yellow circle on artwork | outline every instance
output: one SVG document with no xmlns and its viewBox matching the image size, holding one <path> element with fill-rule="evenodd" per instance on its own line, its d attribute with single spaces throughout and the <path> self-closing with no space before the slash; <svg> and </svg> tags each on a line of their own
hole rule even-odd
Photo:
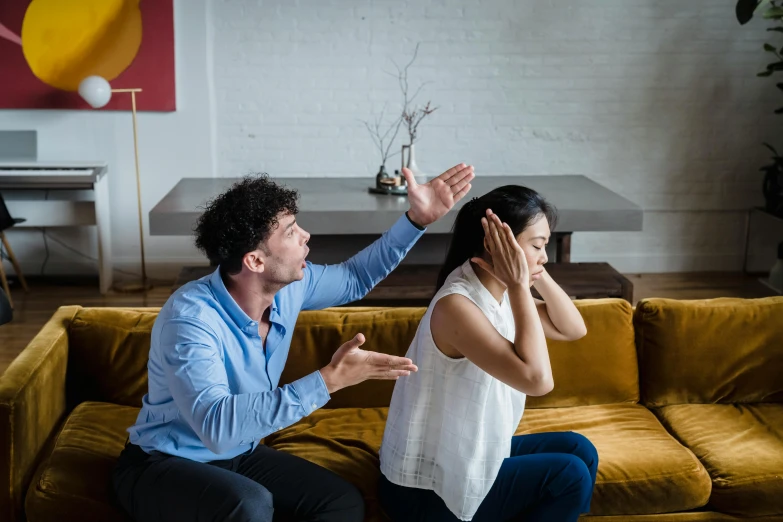
<svg viewBox="0 0 783 522">
<path fill-rule="evenodd" d="M 33 0 L 28 7 L 23 22 L 21 36 L 24 56 L 34 75 L 49 86 L 69 91 L 76 91 L 81 81 L 87 76 L 96 75 L 111 80 L 121 74 L 133 61 L 141 44 L 142 24 L 139 0 Z"/>
</svg>

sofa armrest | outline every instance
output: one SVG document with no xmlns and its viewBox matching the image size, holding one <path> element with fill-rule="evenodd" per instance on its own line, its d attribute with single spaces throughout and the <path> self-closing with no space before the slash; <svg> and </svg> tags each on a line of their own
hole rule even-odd
<svg viewBox="0 0 783 522">
<path fill-rule="evenodd" d="M 24 520 L 23 505 L 25 496 L 33 475 L 43 456 L 42 451 L 60 424 L 66 412 L 66 396 L 65 389 L 68 354 L 68 326 L 81 306 L 66 306 L 59 309 L 0 377 L 0 519 L 12 522 Z"/>
</svg>

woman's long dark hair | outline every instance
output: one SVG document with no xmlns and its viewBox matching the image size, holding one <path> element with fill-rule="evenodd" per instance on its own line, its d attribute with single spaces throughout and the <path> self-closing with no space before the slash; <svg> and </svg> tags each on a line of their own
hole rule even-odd
<svg viewBox="0 0 783 522">
<path fill-rule="evenodd" d="M 518 235 L 537 218 L 542 215 L 546 217 L 551 228 L 555 227 L 557 214 L 556 209 L 534 190 L 518 185 L 508 185 L 497 188 L 482 196 L 468 201 L 458 212 L 452 231 L 452 238 L 446 258 L 438 277 L 437 288 L 440 289 L 451 272 L 473 257 L 480 257 L 484 251 L 484 232 L 480 219 L 485 216 L 487 209 L 491 209 L 502 221 L 508 223 L 514 235 Z"/>
</svg>

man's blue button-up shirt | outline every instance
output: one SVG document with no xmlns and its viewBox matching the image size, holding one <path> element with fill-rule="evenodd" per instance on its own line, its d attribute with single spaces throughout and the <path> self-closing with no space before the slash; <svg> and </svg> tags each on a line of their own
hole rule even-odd
<svg viewBox="0 0 783 522">
<path fill-rule="evenodd" d="M 259 440 L 296 422 L 326 404 L 330 397 L 320 372 L 316 371 L 292 383 L 279 387 L 279 380 L 285 365 L 299 311 L 334 306 L 360 299 L 395 268 L 423 233 L 403 215 L 381 238 L 344 263 L 324 266 L 307 263 L 302 280 L 291 283 L 276 294 L 269 314 L 270 326 L 265 345 L 258 333 L 258 324 L 241 309 L 226 289 L 218 270 L 202 279 L 188 283 L 173 294 L 162 308 L 153 328 L 148 366 L 149 388 L 136 422 L 129 430 L 130 441 L 149 453 L 156 451 L 204 462 L 231 458 L 255 448 Z"/>
</svg>

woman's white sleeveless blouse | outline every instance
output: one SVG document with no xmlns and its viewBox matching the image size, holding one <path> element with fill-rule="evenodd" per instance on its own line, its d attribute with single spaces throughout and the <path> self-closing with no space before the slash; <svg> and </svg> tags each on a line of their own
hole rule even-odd
<svg viewBox="0 0 783 522">
<path fill-rule="evenodd" d="M 466 358 L 452 359 L 443 354 L 435 345 L 430 328 L 432 310 L 439 299 L 450 294 L 460 294 L 471 300 L 484 314 L 501 335 L 513 343 L 515 335 L 514 321 L 507 294 L 500 305 L 479 280 L 468 261 L 452 272 L 434 298 L 423 318 L 407 354 L 419 368 L 418 372 L 399 379 L 395 385 L 380 453 L 381 471 L 390 482 L 401 486 L 434 490 L 460 520 L 471 520 L 493 484 L 503 460 L 509 456 L 511 439 L 522 417 L 526 396 L 491 376 Z"/>
</svg>

